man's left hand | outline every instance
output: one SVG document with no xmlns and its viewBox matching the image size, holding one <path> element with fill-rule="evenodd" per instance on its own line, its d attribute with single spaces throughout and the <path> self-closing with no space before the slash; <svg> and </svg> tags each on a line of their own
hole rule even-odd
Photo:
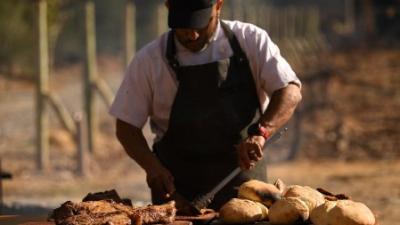
<svg viewBox="0 0 400 225">
<path fill-rule="evenodd" d="M 239 166 L 244 170 L 248 170 L 254 167 L 256 162 L 262 159 L 263 157 L 263 147 L 265 143 L 265 141 L 264 137 L 260 136 L 249 136 L 238 145 L 237 145 L 239 161 Z"/>
</svg>

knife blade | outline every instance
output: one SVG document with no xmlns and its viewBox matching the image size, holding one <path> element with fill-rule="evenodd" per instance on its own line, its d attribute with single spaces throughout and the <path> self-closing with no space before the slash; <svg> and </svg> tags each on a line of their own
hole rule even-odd
<svg viewBox="0 0 400 225">
<path fill-rule="evenodd" d="M 234 178 L 241 172 L 241 168 L 237 167 L 222 180 L 209 192 L 203 195 L 196 197 L 191 203 L 191 205 L 199 211 L 202 209 L 207 207 L 212 201 L 215 195 L 224 187 Z M 283 128 L 282 130 L 276 133 L 267 140 L 264 145 L 264 148 L 280 139 L 283 134 L 287 131 L 287 128 Z"/>
<path fill-rule="evenodd" d="M 200 209 L 196 208 L 193 204 L 180 194 L 176 191 L 169 197 L 168 201 L 172 201 L 171 200 L 175 201 L 175 206 L 179 215 L 191 216 L 200 215 L 201 213 Z"/>
</svg>

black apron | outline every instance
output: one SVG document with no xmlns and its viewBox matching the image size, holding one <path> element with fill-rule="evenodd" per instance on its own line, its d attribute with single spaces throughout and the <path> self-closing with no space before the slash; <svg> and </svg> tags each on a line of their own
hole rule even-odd
<svg viewBox="0 0 400 225">
<path fill-rule="evenodd" d="M 256 88 L 247 58 L 230 28 L 221 21 L 221 25 L 234 53 L 230 58 L 205 64 L 189 66 L 180 66 L 176 58 L 176 49 L 172 30 L 168 36 L 166 56 L 170 65 L 176 73 L 179 85 L 171 110 L 168 129 L 162 139 L 153 146 L 154 152 L 166 168 L 170 170 L 175 179 L 176 190 L 187 199 L 191 201 L 197 196 L 208 192 L 219 182 L 238 166 L 237 150 L 234 146 L 242 140 L 240 132 L 250 124 L 256 116 L 259 105 Z M 266 181 L 266 170 L 265 161 L 261 161 L 251 170 L 241 173 L 215 196 L 214 200 L 209 207 L 218 210 L 222 204 L 238 194 L 235 187 L 250 179 L 257 179 Z M 152 200 L 154 204 L 159 204 L 163 201 L 152 190 Z"/>
</svg>

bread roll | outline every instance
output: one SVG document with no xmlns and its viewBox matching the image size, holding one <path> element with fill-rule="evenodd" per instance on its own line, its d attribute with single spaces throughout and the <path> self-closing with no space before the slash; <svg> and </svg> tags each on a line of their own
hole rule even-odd
<svg viewBox="0 0 400 225">
<path fill-rule="evenodd" d="M 367 206 L 362 203 L 356 202 L 349 200 L 339 200 L 337 201 L 333 201 L 327 202 L 320 206 L 315 209 L 311 214 L 311 221 L 316 225 L 375 225 L 375 218 L 372 212 Z"/>
<path fill-rule="evenodd" d="M 284 196 L 287 197 L 297 197 L 301 199 L 306 203 L 308 207 L 310 212 L 315 208 L 324 203 L 325 201 L 323 194 L 322 194 L 316 190 L 310 187 L 306 186 L 293 185 L 293 186 L 288 187 L 287 191 L 286 191 Z"/>
<path fill-rule="evenodd" d="M 246 199 L 262 203 L 268 207 L 270 207 L 273 203 L 281 198 L 281 191 L 275 186 L 271 184 L 256 180 L 251 180 L 242 184 L 239 188 L 238 193 L 238 197 L 244 199 Z"/>
<path fill-rule="evenodd" d="M 297 222 L 302 222 L 308 220 L 309 216 L 309 210 L 307 205 L 299 198 L 291 197 L 283 198 L 273 204 L 269 209 L 269 214 L 268 216 L 271 224 L 280 225 L 289 225 L 293 224 Z"/>
<path fill-rule="evenodd" d="M 311 212 L 310 217 L 310 218 L 314 225 L 327 225 L 328 217 L 328 212 L 334 207 L 335 207 L 337 202 L 335 201 L 328 201 L 323 204 L 317 207 Z"/>
<path fill-rule="evenodd" d="M 225 223 L 234 224 L 249 223 L 253 223 L 259 221 L 268 219 L 268 209 L 263 204 L 249 200 L 243 199 L 233 198 L 221 207 L 219 214 L 221 218 Z"/>
</svg>

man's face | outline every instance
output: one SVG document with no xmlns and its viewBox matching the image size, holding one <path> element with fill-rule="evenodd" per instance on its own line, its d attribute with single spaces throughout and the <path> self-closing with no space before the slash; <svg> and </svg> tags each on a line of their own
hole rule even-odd
<svg viewBox="0 0 400 225">
<path fill-rule="evenodd" d="M 175 34 L 178 40 L 184 47 L 193 52 L 197 52 L 203 49 L 209 41 L 215 31 L 216 27 L 218 23 L 218 19 L 222 4 L 222 1 L 218 1 L 214 6 L 210 20 L 207 26 L 203 28 L 199 29 L 174 29 Z"/>
</svg>

